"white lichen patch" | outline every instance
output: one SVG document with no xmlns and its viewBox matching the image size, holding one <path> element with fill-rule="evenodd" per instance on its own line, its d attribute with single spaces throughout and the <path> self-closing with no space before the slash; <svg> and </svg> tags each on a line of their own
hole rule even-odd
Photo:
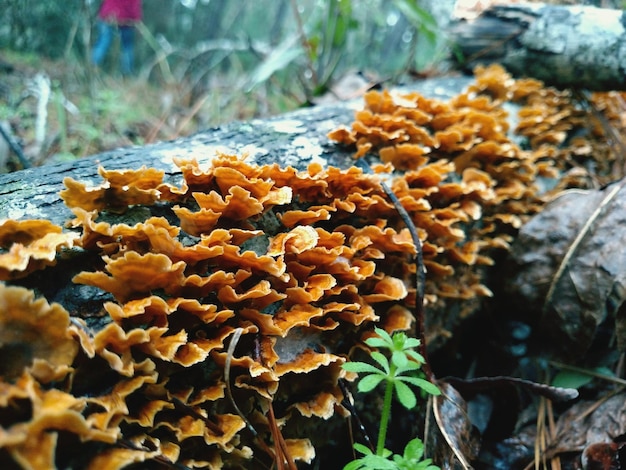
<svg viewBox="0 0 626 470">
<path fill-rule="evenodd" d="M 253 159 L 259 156 L 267 155 L 269 153 L 268 150 L 262 147 L 259 147 L 253 144 L 247 144 L 238 149 L 238 153 L 242 154 L 247 159 Z"/>
<path fill-rule="evenodd" d="M 317 157 L 324 151 L 319 143 L 319 139 L 300 136 L 293 140 L 293 144 L 299 157 L 306 159 Z"/>
<path fill-rule="evenodd" d="M 268 125 L 276 132 L 291 134 L 297 134 L 305 132 L 306 128 L 302 121 L 298 120 L 290 119 L 286 119 L 282 120 L 278 120 L 269 122 Z"/>
</svg>

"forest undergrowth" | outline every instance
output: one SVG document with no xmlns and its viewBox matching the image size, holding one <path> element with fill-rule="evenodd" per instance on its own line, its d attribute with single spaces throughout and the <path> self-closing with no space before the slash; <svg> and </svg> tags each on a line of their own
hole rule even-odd
<svg viewBox="0 0 626 470">
<path fill-rule="evenodd" d="M 534 447 L 534 460 L 527 468 L 593 468 L 575 466 L 580 454 L 589 461 L 599 460 L 598 453 L 605 452 L 612 459 L 607 468 L 615 461 L 619 464 L 624 447 L 624 429 L 623 383 L 620 378 L 623 365 L 622 346 L 614 347 L 615 337 L 622 338 L 606 320 L 598 328 L 598 334 L 580 368 L 543 358 L 541 347 L 531 341 L 529 325 L 500 313 L 511 307 L 507 298 L 500 297 L 486 307 L 480 316 L 467 322 L 450 347 L 433 356 L 433 368 L 466 378 L 443 379 L 441 388 L 446 401 L 437 398 L 431 408 L 443 418 L 444 424 L 439 423 L 444 439 L 455 438 L 451 448 L 469 455 L 472 440 L 466 431 L 483 425 L 482 469 L 493 463 L 512 466 L 527 462 Z M 70 62 L 43 61 L 39 58 L 0 51 L 0 120 L 23 149 L 26 162 L 33 166 L 80 158 L 117 148 L 179 138 L 226 122 L 276 114 L 298 108 L 307 98 L 298 92 L 285 93 L 284 83 L 268 82 L 243 94 L 236 85 L 235 75 L 215 75 L 209 87 L 199 90 L 187 82 L 154 84 L 144 77 L 122 78 L 91 70 Z M 581 397 L 576 404 L 558 404 L 548 384 L 579 390 Z M 531 377 L 538 383 L 527 382 L 522 379 L 488 376 L 505 359 L 516 364 L 508 368 L 524 378 Z M 0 171 L 13 171 L 24 166 L 8 151 L 0 157 Z M 461 418 L 445 407 L 457 397 L 460 403 L 462 394 L 471 409 Z M 611 442 L 603 442 L 610 433 L 586 434 L 585 427 L 607 427 L 614 438 Z M 539 252 L 536 241 L 528 245 L 528 253 Z M 489 338 L 477 349 L 475 337 Z M 614 425 L 607 424 L 608 415 L 617 417 Z M 466 428 L 454 428 L 454 422 L 465 422 Z M 611 245 L 613 239 L 608 239 L 598 245 Z M 602 347 L 599 342 L 606 339 L 610 346 Z M 617 320 L 623 317 L 622 308 L 617 311 Z M 618 330 L 622 331 L 622 322 L 616 320 Z M 576 329 L 585 329 L 581 319 Z M 470 424 L 467 416 L 478 419 Z"/>
<path fill-rule="evenodd" d="M 199 93 L 189 82 L 154 83 L 143 76 L 123 77 L 88 68 L 77 62 L 52 60 L 3 50 L 0 54 L 0 121 L 23 151 L 29 166 L 37 166 L 80 158 L 127 146 L 142 145 L 184 137 L 203 129 L 233 121 L 273 115 L 298 108 L 302 97 L 290 96 L 271 84 L 248 93 L 243 92 L 235 86 L 235 72 L 222 74 L 212 79 L 209 87 Z M 24 167 L 7 148 L 0 151 L 0 172 L 12 171 Z"/>
</svg>

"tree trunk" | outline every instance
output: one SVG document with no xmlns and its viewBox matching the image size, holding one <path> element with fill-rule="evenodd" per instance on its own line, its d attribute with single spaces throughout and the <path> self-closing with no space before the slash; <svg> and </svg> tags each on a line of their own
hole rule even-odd
<svg viewBox="0 0 626 470">
<path fill-rule="evenodd" d="M 515 75 L 533 77 L 559 87 L 577 87 L 595 90 L 617 90 L 626 89 L 626 18 L 623 11 L 585 6 L 563 6 L 539 4 L 514 4 L 510 5 L 496 5 L 486 10 L 475 20 L 458 22 L 450 28 L 450 33 L 464 59 L 464 66 L 471 69 L 477 65 L 496 62 L 502 64 Z"/>
</svg>

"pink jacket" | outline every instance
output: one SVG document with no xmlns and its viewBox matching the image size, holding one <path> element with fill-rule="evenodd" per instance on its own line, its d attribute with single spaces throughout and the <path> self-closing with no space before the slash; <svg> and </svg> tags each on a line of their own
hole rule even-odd
<svg viewBox="0 0 626 470">
<path fill-rule="evenodd" d="M 142 4 L 141 0 L 104 0 L 100 8 L 98 15 L 102 20 L 124 24 L 132 23 L 140 21 L 142 18 Z"/>
</svg>

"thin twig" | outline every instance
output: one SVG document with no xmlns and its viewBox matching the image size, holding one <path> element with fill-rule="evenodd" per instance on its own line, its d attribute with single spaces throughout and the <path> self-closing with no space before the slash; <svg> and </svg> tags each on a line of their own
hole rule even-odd
<svg viewBox="0 0 626 470">
<path fill-rule="evenodd" d="M 434 382 L 434 376 L 428 360 L 427 349 L 425 334 L 425 313 L 424 308 L 425 286 L 426 279 L 425 275 L 426 271 L 423 259 L 422 245 L 416 228 L 410 216 L 390 187 L 381 179 L 380 183 L 384 191 L 392 202 L 409 231 L 416 251 L 414 261 L 416 268 L 416 299 L 415 314 L 420 342 L 419 351 L 422 356 L 425 360 L 421 367 L 428 381 Z M 368 173 L 373 173 L 371 168 L 363 158 L 357 160 L 356 165 Z"/>
<path fill-rule="evenodd" d="M 226 390 L 228 398 L 236 412 L 243 420 L 254 437 L 258 437 L 258 433 L 240 409 L 234 399 L 233 396 L 230 383 L 230 371 L 232 359 L 234 351 L 244 329 L 240 327 L 234 330 L 235 331 L 229 345 L 224 369 L 224 378 L 226 385 Z"/>
<path fill-rule="evenodd" d="M 553 443 L 555 441 L 556 433 L 556 427 L 552 402 L 551 400 L 547 400 L 548 428 L 548 435 L 550 439 L 550 443 Z M 561 463 L 559 455 L 553 455 L 550 460 L 551 466 L 551 470 L 561 470 Z"/>
<path fill-rule="evenodd" d="M 361 433 L 365 442 L 372 452 L 374 452 L 375 448 L 365 427 L 360 419 L 356 409 L 354 406 L 354 403 L 352 395 L 348 389 L 343 379 L 339 379 L 338 384 L 342 392 L 344 399 L 341 404 L 346 407 L 350 413 L 351 416 L 359 427 Z"/>
<path fill-rule="evenodd" d="M 17 157 L 24 170 L 31 167 L 30 163 L 24 154 L 20 145 L 10 134 L 9 132 L 5 130 L 4 126 L 0 122 L 0 136 L 2 136 Z"/>
<path fill-rule="evenodd" d="M 275 418 L 273 413 L 273 409 L 270 401 L 269 406 L 269 419 L 268 417 L 270 431 L 273 438 L 274 450 L 274 462 L 276 465 L 277 470 L 284 470 L 284 462 L 283 453 L 281 450 L 281 444 L 278 437 L 278 433 L 276 427 L 276 423 Z"/>
<path fill-rule="evenodd" d="M 180 124 L 176 128 L 174 138 L 180 137 L 183 130 L 199 112 L 206 101 L 210 98 L 210 93 L 206 93 L 198 99 L 197 99 L 194 105 L 188 114 L 184 116 Z"/>
<path fill-rule="evenodd" d="M 585 419 L 592 414 L 602 405 L 611 398 L 622 393 L 626 388 L 626 387 L 622 386 L 613 390 L 609 393 L 598 400 L 587 408 L 578 416 L 573 421 L 581 421 Z"/>
<path fill-rule="evenodd" d="M 264 441 L 261 438 L 259 434 L 251 423 L 239 408 L 233 396 L 230 383 L 230 374 L 231 364 L 234 352 L 234 351 L 244 329 L 240 327 L 234 330 L 235 331 L 228 347 L 224 370 L 224 378 L 226 385 L 226 391 L 228 398 L 239 417 L 243 420 L 247 428 L 252 434 L 255 440 L 262 449 L 265 452 L 270 456 L 274 456 L 274 454 Z"/>
<path fill-rule="evenodd" d="M 546 468 L 545 454 L 546 448 L 545 411 L 546 397 L 541 397 L 540 399 L 537 416 L 536 433 L 534 451 L 534 457 L 533 461 L 535 470 L 539 470 L 543 464 L 542 468 Z M 530 468 L 530 464 L 525 468 Z"/>
<path fill-rule="evenodd" d="M 162 464 L 171 469 L 180 470 L 191 470 L 191 468 L 179 463 L 171 461 L 165 457 L 160 455 L 156 455 L 151 459 Z M 144 452 L 149 452 L 149 450 L 145 448 L 137 446 L 131 442 L 125 439 L 121 439 L 116 442 L 122 447 L 132 450 Z"/>
<path fill-rule="evenodd" d="M 294 16 L 295 17 L 299 35 L 304 49 L 307 53 L 307 65 L 311 74 L 312 82 L 316 84 L 318 83 L 317 74 L 311 58 L 315 52 L 311 43 L 307 39 L 304 29 L 302 18 L 298 10 L 298 5 L 296 0 L 291 0 L 291 4 Z"/>
<path fill-rule="evenodd" d="M 268 400 L 268 408 L 270 427 L 274 440 L 276 452 L 276 463 L 279 470 L 284 468 L 284 462 L 286 460 L 289 470 L 297 470 L 295 463 L 289 452 L 286 442 L 277 424 L 273 409 L 272 402 Z"/>
</svg>

